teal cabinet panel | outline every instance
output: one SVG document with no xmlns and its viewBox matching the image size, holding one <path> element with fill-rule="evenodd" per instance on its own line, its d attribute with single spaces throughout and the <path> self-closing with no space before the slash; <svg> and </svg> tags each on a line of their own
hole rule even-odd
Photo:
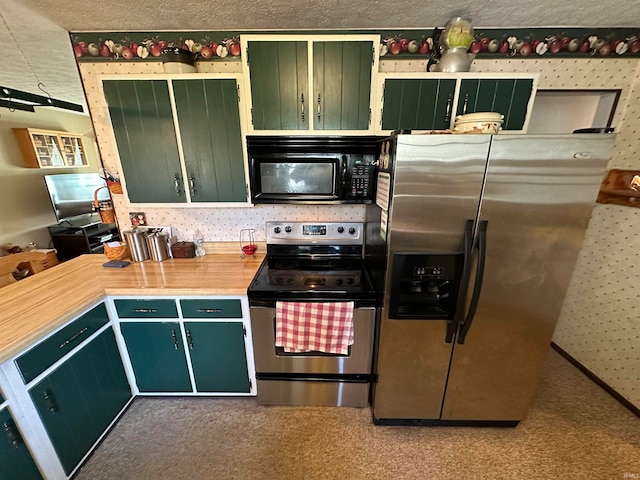
<svg viewBox="0 0 640 480">
<path fill-rule="evenodd" d="M 242 322 L 185 322 L 185 326 L 197 392 L 226 392 L 249 393 L 250 389 L 245 347 L 243 326 Z"/>
<path fill-rule="evenodd" d="M 529 101 L 533 91 L 533 79 L 521 79 L 507 78 L 501 79 L 491 78 L 489 79 L 462 79 L 460 87 L 457 109 L 457 114 L 481 112 L 500 112 L 504 117 L 503 130 L 522 130 L 527 116 Z"/>
<path fill-rule="evenodd" d="M 175 301 L 171 299 L 116 299 L 114 302 L 117 312 L 119 318 L 177 318 L 178 314 Z"/>
<path fill-rule="evenodd" d="M 240 300 L 234 299 L 196 299 L 192 300 L 180 300 L 182 315 L 185 318 L 242 318 L 242 309 Z"/>
<path fill-rule="evenodd" d="M 200 80 L 176 80 L 172 82 L 187 176 L 186 188 L 190 188 L 191 202 L 246 202 L 247 195 L 238 100 L 238 88 L 235 79 L 204 79 Z"/>
<path fill-rule="evenodd" d="M 37 376 L 58 360 L 68 353 L 98 330 L 109 321 L 105 305 L 101 303 L 94 308 L 25 353 L 16 359 L 16 363 L 22 375 L 25 384 L 31 381 Z"/>
<path fill-rule="evenodd" d="M 384 98 L 382 118 L 382 130 L 441 130 L 449 128 L 451 120 L 452 107 L 456 85 L 456 79 L 394 79 L 385 80 L 384 91 Z"/>
<path fill-rule="evenodd" d="M 103 80 L 103 86 L 105 97 L 107 102 L 130 201 L 134 203 L 177 203 L 186 201 L 168 85 L 165 80 Z"/>
<path fill-rule="evenodd" d="M 249 41 L 248 46 L 248 57 L 252 106 L 251 117 L 254 130 L 309 130 L 309 121 L 310 105 L 313 100 L 308 98 L 308 77 L 307 42 L 301 41 Z"/>
<path fill-rule="evenodd" d="M 113 331 L 109 328 L 87 345 L 83 347 L 54 371 L 29 390 L 30 395 L 41 418 L 66 473 L 70 473 L 89 450 L 131 397 L 131 393 L 119 355 Z"/>
<path fill-rule="evenodd" d="M 39 471 L 27 447 L 24 442 L 20 433 L 8 409 L 0 409 L 0 426 L 1 430 L 0 447 L 0 480 L 41 480 L 42 476 Z"/>
<path fill-rule="evenodd" d="M 337 41 L 333 42 L 313 42 L 313 86 L 311 102 L 311 115 L 313 119 L 314 129 L 323 130 L 365 130 L 369 128 L 370 116 L 371 73 L 373 60 L 373 43 L 369 41 Z"/>
<path fill-rule="evenodd" d="M 120 328 L 126 343 L 129 356 L 135 375 L 138 388 L 140 392 L 191 392 L 192 390 L 179 322 L 121 322 Z"/>
</svg>

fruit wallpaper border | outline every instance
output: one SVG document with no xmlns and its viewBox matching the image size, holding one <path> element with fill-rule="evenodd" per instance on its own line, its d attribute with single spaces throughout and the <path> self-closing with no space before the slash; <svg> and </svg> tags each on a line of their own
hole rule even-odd
<svg viewBox="0 0 640 480">
<path fill-rule="evenodd" d="M 438 55 L 438 41 L 442 28 L 436 28 L 421 30 L 394 30 L 286 31 L 201 31 L 179 32 L 75 32 L 70 35 L 77 62 L 92 61 L 160 61 L 162 49 L 170 47 L 179 47 L 189 50 L 197 61 L 228 60 L 241 57 L 240 38 L 241 33 L 286 35 L 291 34 L 361 34 L 381 33 L 380 57 L 432 57 Z M 474 28 L 474 40 L 468 51 L 480 58 L 537 57 L 581 58 L 588 57 L 610 58 L 631 57 L 640 57 L 640 28 L 597 29 L 549 27 L 545 28 L 515 29 Z"/>
</svg>

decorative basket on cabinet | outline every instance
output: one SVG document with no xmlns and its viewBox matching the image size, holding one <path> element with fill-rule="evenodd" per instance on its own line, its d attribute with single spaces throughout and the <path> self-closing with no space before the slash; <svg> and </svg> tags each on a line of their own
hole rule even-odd
<svg viewBox="0 0 640 480">
<path fill-rule="evenodd" d="M 100 216 L 102 223 L 115 223 L 115 212 L 112 200 L 110 198 L 107 200 L 99 200 L 98 195 L 99 191 L 106 187 L 101 187 L 94 192 L 94 198 L 93 207 L 94 211 L 98 212 Z"/>
</svg>

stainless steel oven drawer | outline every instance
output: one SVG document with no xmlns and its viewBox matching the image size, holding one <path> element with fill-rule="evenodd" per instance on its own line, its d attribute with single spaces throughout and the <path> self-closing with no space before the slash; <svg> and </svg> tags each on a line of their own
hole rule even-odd
<svg viewBox="0 0 640 480">
<path fill-rule="evenodd" d="M 256 372 L 331 374 L 335 373 L 344 374 L 363 374 L 372 372 L 372 360 L 373 338 L 376 308 L 372 307 L 354 309 L 354 343 L 350 348 L 349 356 L 302 354 L 286 354 L 277 352 L 275 345 L 275 308 L 252 306 L 250 312 Z"/>
<path fill-rule="evenodd" d="M 263 380 L 257 379 L 257 402 L 262 405 L 320 406 L 367 407 L 368 405 L 370 382 L 353 383 L 349 382 L 334 382 L 306 380 L 302 381 L 288 380 Z"/>
</svg>

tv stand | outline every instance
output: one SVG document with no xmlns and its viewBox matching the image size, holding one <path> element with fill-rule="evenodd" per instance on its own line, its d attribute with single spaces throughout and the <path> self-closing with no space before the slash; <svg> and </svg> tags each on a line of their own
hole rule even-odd
<svg viewBox="0 0 640 480">
<path fill-rule="evenodd" d="M 104 249 L 103 242 L 120 240 L 120 236 L 116 224 L 108 224 L 99 223 L 79 226 L 72 226 L 61 224 L 53 225 L 48 227 L 49 233 L 52 239 L 54 247 L 57 251 L 58 258 L 62 261 L 68 260 L 83 254 L 104 253 Z"/>
</svg>

